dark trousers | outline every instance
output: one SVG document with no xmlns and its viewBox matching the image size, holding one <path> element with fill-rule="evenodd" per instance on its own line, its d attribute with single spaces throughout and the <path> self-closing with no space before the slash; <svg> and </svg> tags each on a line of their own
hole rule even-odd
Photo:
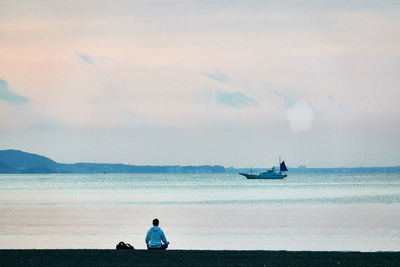
<svg viewBox="0 0 400 267">
<path fill-rule="evenodd" d="M 168 244 L 162 244 L 162 246 L 158 248 L 154 248 L 150 247 L 147 245 L 147 249 L 150 250 L 166 250 L 168 248 Z"/>
</svg>

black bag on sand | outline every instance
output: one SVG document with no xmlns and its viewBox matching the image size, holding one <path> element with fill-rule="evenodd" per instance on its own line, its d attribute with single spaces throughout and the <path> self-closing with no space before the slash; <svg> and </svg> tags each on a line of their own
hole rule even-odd
<svg viewBox="0 0 400 267">
<path fill-rule="evenodd" d="M 134 247 L 128 243 L 125 243 L 122 241 L 120 242 L 116 245 L 116 249 L 134 249 Z"/>
</svg>

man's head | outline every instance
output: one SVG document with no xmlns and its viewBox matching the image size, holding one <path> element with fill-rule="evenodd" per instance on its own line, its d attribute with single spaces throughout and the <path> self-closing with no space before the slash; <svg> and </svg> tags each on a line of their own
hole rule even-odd
<svg viewBox="0 0 400 267">
<path fill-rule="evenodd" d="M 159 220 L 157 218 L 153 220 L 153 226 L 158 226 L 159 224 Z"/>
</svg>

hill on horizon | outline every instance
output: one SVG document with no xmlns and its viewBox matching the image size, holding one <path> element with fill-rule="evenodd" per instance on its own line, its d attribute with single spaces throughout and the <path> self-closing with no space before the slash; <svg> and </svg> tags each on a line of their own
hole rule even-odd
<svg viewBox="0 0 400 267">
<path fill-rule="evenodd" d="M 59 163 L 49 158 L 44 156 L 13 149 L 0 150 L 0 173 L 229 173 L 250 172 L 250 168 L 236 168 L 232 167 L 226 168 L 224 166 L 216 165 L 187 166 L 173 165 L 165 165 L 161 166 L 149 165 L 142 166 L 138 165 L 122 164 L 94 163 L 75 163 L 71 164 Z M 354 173 L 371 172 L 375 173 L 400 172 L 400 166 L 386 167 L 332 168 L 307 168 L 303 165 L 298 168 L 289 168 L 290 173 Z M 261 168 L 253 168 L 253 172 L 261 172 L 266 169 Z"/>
<path fill-rule="evenodd" d="M 214 166 L 209 165 L 195 166 L 143 166 L 123 164 L 91 163 L 79 163 L 69 164 L 59 163 L 47 157 L 31 153 L 26 152 L 19 150 L 10 149 L 6 150 L 0 150 L 0 173 L 220 173 L 225 172 L 225 167 L 216 165 Z"/>
<path fill-rule="evenodd" d="M 41 172 L 47 173 L 50 172 L 56 172 L 59 164 L 53 160 L 44 156 L 26 152 L 19 150 L 10 149 L 8 150 L 0 150 L 0 171 L 11 172 L 34 172 L 32 173 Z"/>
</svg>

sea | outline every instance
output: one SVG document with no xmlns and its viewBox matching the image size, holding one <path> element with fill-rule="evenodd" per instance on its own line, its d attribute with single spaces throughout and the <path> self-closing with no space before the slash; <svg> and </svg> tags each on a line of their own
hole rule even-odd
<svg viewBox="0 0 400 267">
<path fill-rule="evenodd" d="M 138 249 L 145 249 L 145 236 L 154 218 L 158 218 L 172 249 L 236 250 L 353 251 L 400 251 L 400 173 L 308 173 L 298 174 L 290 173 L 284 180 L 249 180 L 235 173 L 209 174 L 0 174 L 0 249 L 113 249 L 118 242 L 123 241 L 131 244 Z"/>
</svg>

